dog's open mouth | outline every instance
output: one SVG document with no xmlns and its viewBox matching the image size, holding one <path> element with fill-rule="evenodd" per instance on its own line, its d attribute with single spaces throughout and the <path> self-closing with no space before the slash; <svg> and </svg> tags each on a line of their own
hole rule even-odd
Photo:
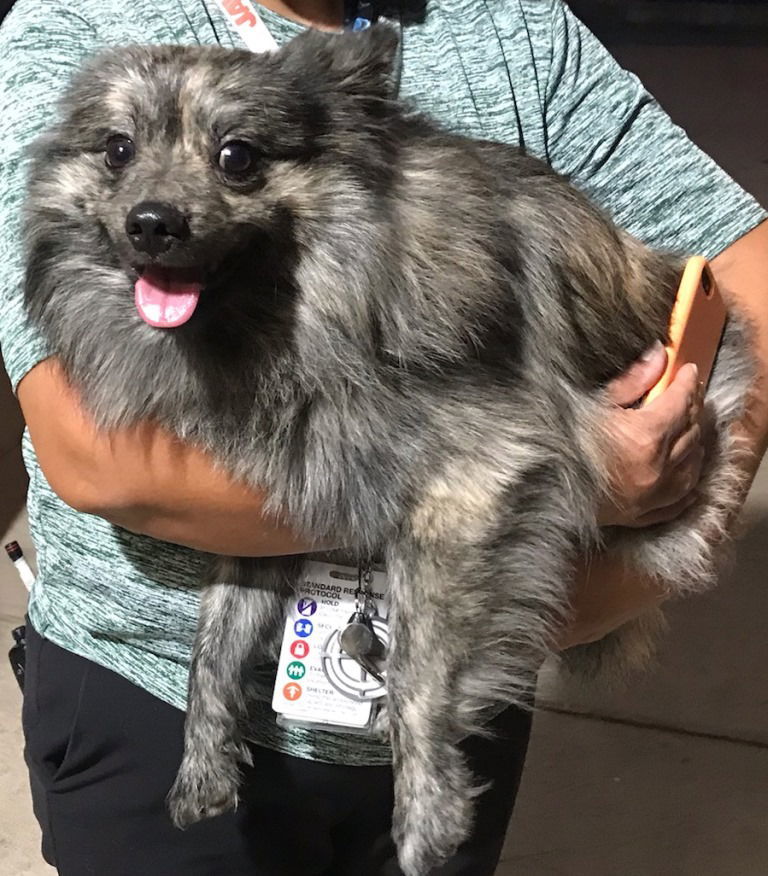
<svg viewBox="0 0 768 876">
<path fill-rule="evenodd" d="M 203 285 L 201 272 L 190 269 L 169 269 L 153 266 L 142 270 L 135 284 L 135 302 L 139 315 L 150 326 L 164 328 L 173 328 L 183 325 L 191 318 L 197 306 Z"/>
</svg>

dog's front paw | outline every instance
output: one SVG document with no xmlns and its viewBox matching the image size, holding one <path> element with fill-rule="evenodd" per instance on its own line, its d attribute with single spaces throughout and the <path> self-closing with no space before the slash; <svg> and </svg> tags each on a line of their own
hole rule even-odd
<svg viewBox="0 0 768 876">
<path fill-rule="evenodd" d="M 427 771 L 417 760 L 401 767 L 396 785 L 392 835 L 397 846 L 400 866 L 407 876 L 424 876 L 455 852 L 460 843 L 469 836 L 473 822 L 473 798 L 483 790 L 473 787 L 470 775 L 457 749 L 448 748 L 435 773 Z"/>
<path fill-rule="evenodd" d="M 238 789 L 241 777 L 237 758 L 229 756 L 221 756 L 205 760 L 185 755 L 167 799 L 169 813 L 175 826 L 183 829 L 201 820 L 219 815 L 238 806 Z M 250 756 L 247 752 L 240 760 L 250 763 Z"/>
<path fill-rule="evenodd" d="M 386 700 L 378 706 L 378 711 L 374 719 L 372 730 L 373 737 L 383 740 L 389 740 L 390 736 L 390 719 L 388 706 Z"/>
</svg>

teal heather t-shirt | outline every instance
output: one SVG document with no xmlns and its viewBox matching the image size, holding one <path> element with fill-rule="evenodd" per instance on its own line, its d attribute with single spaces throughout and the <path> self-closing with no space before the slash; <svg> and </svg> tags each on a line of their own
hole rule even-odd
<svg viewBox="0 0 768 876">
<path fill-rule="evenodd" d="M 412 23 L 405 9 L 391 19 L 402 33 L 401 95 L 454 131 L 524 146 L 573 179 L 623 226 L 649 244 L 712 257 L 765 218 L 762 209 L 676 128 L 633 76 L 623 71 L 584 26 L 558 0 L 429 0 L 421 20 Z M 39 575 L 31 598 L 30 617 L 37 630 L 52 641 L 118 673 L 175 707 L 184 709 L 188 667 L 198 608 L 198 582 L 206 557 L 194 551 L 133 534 L 65 506 L 46 483 L 28 438 L 23 447 L 30 476 L 29 520 L 38 552 Z M 21 303 L 20 209 L 29 142 L 54 118 L 57 95 L 83 60 L 101 47 L 128 43 L 241 44 L 214 0 L 19 0 L 0 32 L 0 344 L 14 386 L 47 352 L 43 341 L 25 321 Z M 267 704 L 255 723 L 256 742 L 301 757 L 353 764 L 388 763 L 389 747 L 359 737 L 279 729 Z M 280 45 L 302 30 L 300 26 L 264 9 L 263 19 Z"/>
</svg>

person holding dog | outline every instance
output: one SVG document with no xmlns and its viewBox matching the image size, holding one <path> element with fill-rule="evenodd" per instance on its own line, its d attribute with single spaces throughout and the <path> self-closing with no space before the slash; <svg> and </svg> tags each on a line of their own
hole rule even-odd
<svg viewBox="0 0 768 876">
<path fill-rule="evenodd" d="M 149 423 L 105 434 L 96 429 L 62 371 L 21 314 L 20 213 L 27 148 L 46 123 L 61 85 L 88 55 L 102 46 L 132 42 L 202 42 L 241 47 L 237 20 L 252 8 L 280 44 L 307 26 L 338 30 L 343 17 L 340 3 L 323 0 L 267 0 L 261 5 L 163 0 L 137 2 L 20 0 L 0 32 L 3 131 L 0 173 L 0 277 L 2 350 L 30 431 L 24 447 L 30 475 L 30 522 L 39 553 L 40 572 L 30 606 L 28 673 L 23 720 L 35 809 L 43 829 L 43 855 L 63 873 L 170 874 L 399 874 L 389 831 L 392 789 L 388 747 L 367 738 L 278 728 L 267 707 L 254 723 L 253 770 L 246 773 L 240 809 L 180 832 L 170 825 L 164 803 L 181 756 L 185 683 L 196 612 L 195 582 L 207 552 L 239 556 L 299 553 L 316 548 L 264 512 L 266 498 L 229 479 L 204 453 Z M 754 324 L 762 378 L 768 368 L 768 224 L 761 208 L 694 147 L 559 0 L 510 4 L 455 0 L 414 11 L 405 4 L 390 13 L 402 31 L 402 93 L 448 126 L 521 144 L 569 175 L 624 226 L 651 245 L 708 255 L 719 284 Z M 615 406 L 606 425 L 615 437 L 614 487 L 599 513 L 603 525 L 641 527 L 676 518 L 692 501 L 702 461 L 698 427 L 702 396 L 694 367 L 684 367 L 666 393 L 644 410 L 633 407 L 665 369 L 665 353 L 656 347 L 607 388 Z M 474 836 L 436 874 L 491 874 L 496 866 L 524 762 L 531 716 L 510 708 L 493 720 L 496 737 L 465 739 L 464 748 L 476 772 L 494 783 L 482 797 Z M 596 640 L 665 598 L 654 586 L 599 557 L 574 572 L 572 621 L 557 643 L 561 649 Z M 768 405 L 757 394 L 741 427 L 754 453 L 743 465 L 749 481 L 766 447 Z M 302 843 L 286 843 L 289 827 L 302 823 Z"/>
</svg>

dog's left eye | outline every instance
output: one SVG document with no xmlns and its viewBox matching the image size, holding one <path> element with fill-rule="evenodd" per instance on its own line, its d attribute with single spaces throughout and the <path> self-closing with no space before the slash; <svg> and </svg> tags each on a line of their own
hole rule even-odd
<svg viewBox="0 0 768 876">
<path fill-rule="evenodd" d="M 219 166 L 227 175 L 238 176 L 244 174 L 250 170 L 255 162 L 255 155 L 252 147 L 248 144 L 242 141 L 233 140 L 225 144 L 218 153 L 217 160 Z"/>
</svg>

